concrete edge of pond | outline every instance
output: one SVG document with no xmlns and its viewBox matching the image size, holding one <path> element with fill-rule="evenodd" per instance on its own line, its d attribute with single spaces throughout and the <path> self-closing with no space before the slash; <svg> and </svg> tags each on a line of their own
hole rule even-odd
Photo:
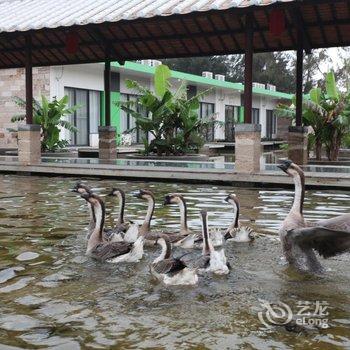
<svg viewBox="0 0 350 350">
<path fill-rule="evenodd" d="M 202 183 L 228 185 L 262 187 L 292 187 L 292 179 L 282 173 L 273 171 L 267 171 L 255 174 L 244 174 L 236 173 L 228 169 L 188 169 L 171 167 L 128 166 L 101 164 L 81 164 L 43 163 L 36 165 L 22 165 L 17 162 L 0 162 L 0 173 L 15 173 L 19 175 L 67 176 L 79 178 L 92 177 L 124 179 L 152 181 L 162 181 Z M 350 174 L 308 172 L 306 175 L 306 185 L 308 188 L 345 189 L 350 189 Z"/>
</svg>

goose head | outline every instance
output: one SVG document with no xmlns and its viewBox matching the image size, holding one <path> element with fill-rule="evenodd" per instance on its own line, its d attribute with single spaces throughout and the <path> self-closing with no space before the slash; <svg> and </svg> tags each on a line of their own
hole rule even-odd
<svg viewBox="0 0 350 350">
<path fill-rule="evenodd" d="M 303 174 L 303 170 L 296 164 L 294 163 L 290 160 L 285 160 L 280 164 L 276 166 L 288 175 L 292 177 Z"/>
<path fill-rule="evenodd" d="M 165 205 L 176 204 L 180 204 L 184 202 L 184 199 L 182 195 L 178 194 L 170 194 L 166 196 L 165 195 L 163 204 Z"/>
<path fill-rule="evenodd" d="M 134 194 L 134 197 L 141 199 L 144 199 L 149 201 L 152 200 L 154 201 L 154 194 L 149 190 L 142 189 L 140 190 Z"/>
<path fill-rule="evenodd" d="M 234 194 L 230 194 L 225 198 L 225 202 L 226 202 L 232 205 L 237 208 L 239 208 L 239 202 L 237 196 Z"/>
<path fill-rule="evenodd" d="M 86 192 L 81 194 L 81 198 L 85 199 L 85 200 L 93 206 L 95 206 L 101 204 L 102 199 L 98 196 L 97 195 L 90 192 Z"/>
<path fill-rule="evenodd" d="M 72 192 L 75 192 L 81 194 L 87 193 L 90 194 L 92 193 L 91 189 L 87 186 L 79 182 L 78 181 L 72 190 Z"/>
<path fill-rule="evenodd" d="M 117 197 L 119 198 L 117 199 L 123 200 L 121 199 L 125 199 L 125 193 L 122 189 L 118 188 L 113 188 L 109 194 L 108 195 L 108 196 Z"/>
</svg>

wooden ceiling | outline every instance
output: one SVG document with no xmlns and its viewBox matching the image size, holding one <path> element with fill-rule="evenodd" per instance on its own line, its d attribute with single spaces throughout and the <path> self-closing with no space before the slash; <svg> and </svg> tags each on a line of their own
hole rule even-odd
<svg viewBox="0 0 350 350">
<path fill-rule="evenodd" d="M 0 32 L 0 68 L 24 67 L 28 50 L 31 49 L 33 66 L 61 65 L 98 62 L 108 59 L 119 61 L 153 58 L 157 59 L 232 54 L 242 54 L 245 50 L 245 19 L 247 15 L 253 16 L 254 35 L 253 44 L 254 52 L 263 52 L 292 50 L 297 48 L 298 28 L 302 31 L 304 47 L 307 51 L 312 49 L 342 46 L 350 46 L 350 1 L 324 0 L 306 0 L 302 1 L 278 2 L 265 6 L 254 6 L 197 12 L 128 20 L 121 20 L 117 22 L 90 23 L 65 27 L 34 29 L 26 31 Z M 282 9 L 285 15 L 286 28 L 280 36 L 276 37 L 269 32 L 269 17 L 272 9 Z M 78 41 L 78 50 L 73 54 L 67 54 L 66 39 L 68 33 L 74 33 Z"/>
</svg>

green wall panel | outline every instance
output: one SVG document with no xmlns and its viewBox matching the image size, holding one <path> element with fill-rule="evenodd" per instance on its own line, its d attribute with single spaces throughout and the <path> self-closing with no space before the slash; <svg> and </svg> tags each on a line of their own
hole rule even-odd
<svg viewBox="0 0 350 350">
<path fill-rule="evenodd" d="M 119 135 L 121 127 L 121 122 L 120 117 L 121 119 L 120 107 L 115 104 L 120 101 L 120 92 L 111 92 L 111 126 L 112 126 L 116 127 L 117 133 L 117 141 L 119 141 L 120 137 Z M 105 96 L 104 92 L 101 92 L 101 120 L 100 118 L 101 125 L 105 126 L 105 104 L 104 102 Z"/>
</svg>

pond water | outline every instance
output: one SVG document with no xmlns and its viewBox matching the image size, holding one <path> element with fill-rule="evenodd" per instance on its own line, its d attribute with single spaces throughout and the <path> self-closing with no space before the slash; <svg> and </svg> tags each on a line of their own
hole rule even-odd
<svg viewBox="0 0 350 350">
<path fill-rule="evenodd" d="M 307 276 L 298 274 L 283 264 L 279 242 L 276 233 L 279 225 L 289 210 L 293 195 L 293 191 L 278 189 L 257 189 L 202 185 L 126 182 L 91 179 L 87 181 L 98 193 L 105 194 L 110 187 L 117 186 L 125 189 L 127 193 L 126 216 L 133 220 L 142 220 L 146 209 L 145 203 L 131 196 L 131 192 L 141 188 L 149 188 L 156 193 L 157 203 L 154 226 L 178 229 L 178 211 L 176 207 L 162 207 L 162 197 L 170 192 L 181 192 L 188 200 L 190 227 L 200 229 L 199 210 L 204 207 L 210 212 L 209 221 L 211 226 L 226 227 L 231 219 L 231 208 L 222 201 L 227 193 L 234 192 L 240 197 L 243 223 L 251 224 L 257 232 L 261 233 L 253 244 L 231 244 L 226 246 L 226 253 L 232 266 L 230 275 L 223 277 L 202 276 L 197 287 L 165 287 L 152 279 L 147 265 L 160 251 L 148 249 L 141 263 L 133 265 L 114 265 L 95 262 L 84 255 L 88 217 L 85 201 L 69 191 L 77 179 L 69 178 L 21 177 L 13 176 L 0 176 L 0 349 L 192 349 L 333 349 L 350 348 L 350 283 L 349 254 L 322 261 L 329 271 L 323 276 Z M 261 300 L 276 303 L 281 300 L 297 311 L 298 302 L 325 302 L 329 304 L 329 329 L 308 327 L 297 333 L 278 326 L 267 328 L 259 321 L 258 312 L 262 310 Z M 305 216 L 311 220 L 340 214 L 350 211 L 350 193 L 333 191 L 306 191 Z M 108 198 L 107 205 L 110 209 L 115 201 Z M 107 224 L 111 225 L 112 220 L 107 218 Z"/>
</svg>

